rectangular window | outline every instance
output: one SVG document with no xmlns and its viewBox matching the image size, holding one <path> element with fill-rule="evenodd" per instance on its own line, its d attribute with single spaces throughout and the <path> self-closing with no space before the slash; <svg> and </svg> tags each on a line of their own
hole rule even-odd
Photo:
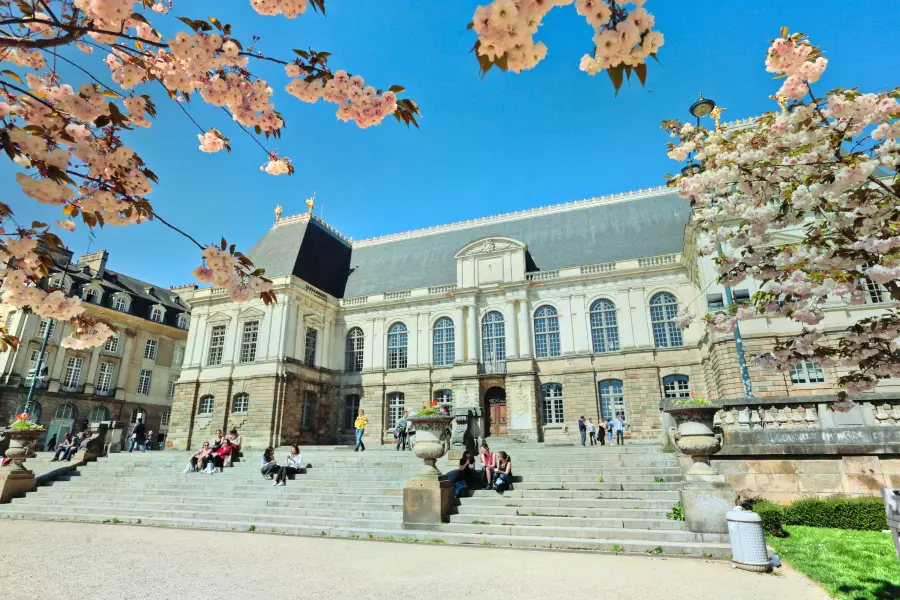
<svg viewBox="0 0 900 600">
<path fill-rule="evenodd" d="M 825 378 L 824 373 L 819 363 L 815 361 L 806 361 L 791 366 L 790 371 L 792 383 L 796 384 L 815 383 L 821 383 L 825 382 Z"/>
<path fill-rule="evenodd" d="M 102 362 L 100 366 L 96 388 L 96 392 L 100 394 L 109 394 L 112 389 L 112 380 L 114 372 L 114 367 L 113 363 L 107 362 Z"/>
<path fill-rule="evenodd" d="M 149 395 L 152 375 L 152 371 L 149 369 L 142 369 L 140 375 L 137 389 L 137 393 L 144 395 Z"/>
<path fill-rule="evenodd" d="M 173 362 L 174 365 L 179 366 L 183 364 L 184 358 L 185 349 L 182 345 L 175 348 Z"/>
<path fill-rule="evenodd" d="M 663 377 L 664 397 L 668 399 L 685 399 L 690 397 L 690 381 L 688 376 L 680 375 L 673 375 Z"/>
<path fill-rule="evenodd" d="M 168 383 L 167 393 L 167 397 L 171 399 L 172 398 L 174 398 L 175 392 L 176 383 L 176 379 L 170 379 Z"/>
<path fill-rule="evenodd" d="M 161 429 L 169 427 L 170 423 L 171 415 L 171 411 L 167 410 L 162 413 L 160 425 Z"/>
<path fill-rule="evenodd" d="M 306 332 L 305 346 L 304 363 L 308 366 L 315 366 L 316 347 L 317 343 L 318 331 L 315 329 L 309 328 Z"/>
<path fill-rule="evenodd" d="M 83 364 L 83 359 L 79 357 L 71 357 L 68 362 L 66 371 L 63 382 L 63 387 L 69 390 L 74 390 L 79 386 L 81 373 Z"/>
<path fill-rule="evenodd" d="M 301 428 L 308 429 L 313 427 L 315 421 L 314 414 L 315 414 L 316 398 L 314 394 L 307 392 L 303 401 L 301 409 Z"/>
<path fill-rule="evenodd" d="M 217 325 L 212 327 L 211 331 L 207 365 L 212 366 L 220 365 L 222 363 L 225 340 L 226 326 L 222 325 Z"/>
<path fill-rule="evenodd" d="M 49 323 L 49 332 L 48 339 L 52 339 L 55 332 L 56 320 L 46 319 L 42 319 L 40 322 L 38 337 L 43 338 L 48 325 Z"/>
<path fill-rule="evenodd" d="M 116 353 L 118 349 L 119 341 L 119 334 L 113 333 L 107 340 L 104 345 L 104 350 L 111 353 Z"/>
<path fill-rule="evenodd" d="M 240 356 L 239 362 L 243 363 L 247 363 L 255 361 L 257 348 L 259 325 L 259 321 L 252 321 L 244 323 L 243 327 Z"/>
<path fill-rule="evenodd" d="M 621 414 L 624 420 L 625 414 L 625 402 L 623 392 L 623 382 L 620 380 L 604 380 L 599 383 L 601 406 L 601 416 L 604 421 L 608 421 L 614 419 L 617 415 Z"/>
<path fill-rule="evenodd" d="M 565 422 L 564 411 L 563 386 L 560 384 L 546 384 L 542 386 L 542 412 L 544 424 L 560 424 Z"/>
<path fill-rule="evenodd" d="M 405 408 L 405 399 L 402 393 L 395 393 L 388 396 L 388 428 L 393 429 L 402 416 Z"/>
<path fill-rule="evenodd" d="M 147 340 L 145 346 L 144 359 L 154 360 L 156 359 L 158 343 L 156 340 Z"/>
<path fill-rule="evenodd" d="M 353 430 L 360 405 L 360 395 L 352 394 L 345 397 L 344 416 L 344 430 Z"/>
<path fill-rule="evenodd" d="M 885 302 L 886 296 L 886 289 L 882 285 L 877 283 L 868 277 L 863 277 L 858 280 L 858 284 L 860 288 L 865 294 L 865 302 L 868 304 L 879 304 Z"/>
</svg>

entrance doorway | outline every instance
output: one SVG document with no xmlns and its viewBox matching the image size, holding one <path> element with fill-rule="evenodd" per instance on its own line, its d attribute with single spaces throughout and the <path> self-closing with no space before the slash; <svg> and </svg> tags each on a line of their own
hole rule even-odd
<svg viewBox="0 0 900 600">
<path fill-rule="evenodd" d="M 57 407 L 47 432 L 47 440 L 51 439 L 53 436 L 57 436 L 58 443 L 62 443 L 63 439 L 66 434 L 73 433 L 76 415 L 76 410 L 74 406 L 70 404 L 64 404 Z"/>
<path fill-rule="evenodd" d="M 493 387 L 488 389 L 485 395 L 485 402 L 486 425 L 485 430 L 486 436 L 505 436 L 507 433 L 507 411 L 505 390 L 500 387 Z"/>
</svg>

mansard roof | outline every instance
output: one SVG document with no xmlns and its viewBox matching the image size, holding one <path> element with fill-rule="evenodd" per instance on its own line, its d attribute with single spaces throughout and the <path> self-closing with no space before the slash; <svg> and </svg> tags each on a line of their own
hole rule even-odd
<svg viewBox="0 0 900 600">
<path fill-rule="evenodd" d="M 526 271 L 531 272 L 683 252 L 685 227 L 690 217 L 690 204 L 665 188 L 646 190 L 556 205 L 353 242 L 345 238 L 312 215 L 282 218 L 248 253 L 258 266 L 263 266 L 269 276 L 293 274 L 335 297 L 349 297 L 454 283 L 456 278 L 455 254 L 468 243 L 495 235 L 511 238 L 527 244 Z"/>
</svg>

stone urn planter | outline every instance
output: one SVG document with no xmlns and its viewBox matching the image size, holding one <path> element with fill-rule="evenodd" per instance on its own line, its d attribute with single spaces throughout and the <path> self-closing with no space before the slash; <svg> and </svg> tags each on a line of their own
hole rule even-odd
<svg viewBox="0 0 900 600">
<path fill-rule="evenodd" d="M 709 458 L 721 450 L 722 446 L 722 435 L 714 431 L 713 427 L 714 416 L 722 407 L 712 404 L 687 404 L 679 405 L 672 403 L 662 409 L 674 418 L 677 427 L 674 437 L 675 444 L 679 451 L 692 458 L 693 464 L 687 475 L 711 475 L 716 473 L 709 465 Z"/>
<path fill-rule="evenodd" d="M 453 419 L 451 416 L 434 415 L 414 416 L 409 417 L 415 428 L 415 444 L 413 450 L 416 456 L 424 461 L 425 466 L 418 478 L 431 479 L 437 479 L 442 475 L 435 465 L 436 461 L 446 453 L 449 447 L 448 430 Z"/>
<path fill-rule="evenodd" d="M 45 433 L 46 429 L 27 429 L 23 430 L 11 429 L 6 429 L 3 434 L 10 439 L 9 447 L 4 455 L 11 460 L 10 469 L 17 471 L 25 471 L 26 469 L 23 464 L 26 459 L 35 456 L 34 446 L 37 440 Z"/>
</svg>

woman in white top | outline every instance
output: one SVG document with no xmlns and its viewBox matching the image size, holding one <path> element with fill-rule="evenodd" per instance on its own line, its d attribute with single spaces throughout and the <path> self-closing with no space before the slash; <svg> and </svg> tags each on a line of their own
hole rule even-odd
<svg viewBox="0 0 900 600">
<path fill-rule="evenodd" d="M 281 467 L 274 484 L 276 486 L 280 484 L 286 487 L 286 481 L 289 475 L 297 475 L 303 467 L 302 462 L 302 455 L 297 445 L 291 445 L 291 454 L 287 457 L 283 466 Z"/>
</svg>

